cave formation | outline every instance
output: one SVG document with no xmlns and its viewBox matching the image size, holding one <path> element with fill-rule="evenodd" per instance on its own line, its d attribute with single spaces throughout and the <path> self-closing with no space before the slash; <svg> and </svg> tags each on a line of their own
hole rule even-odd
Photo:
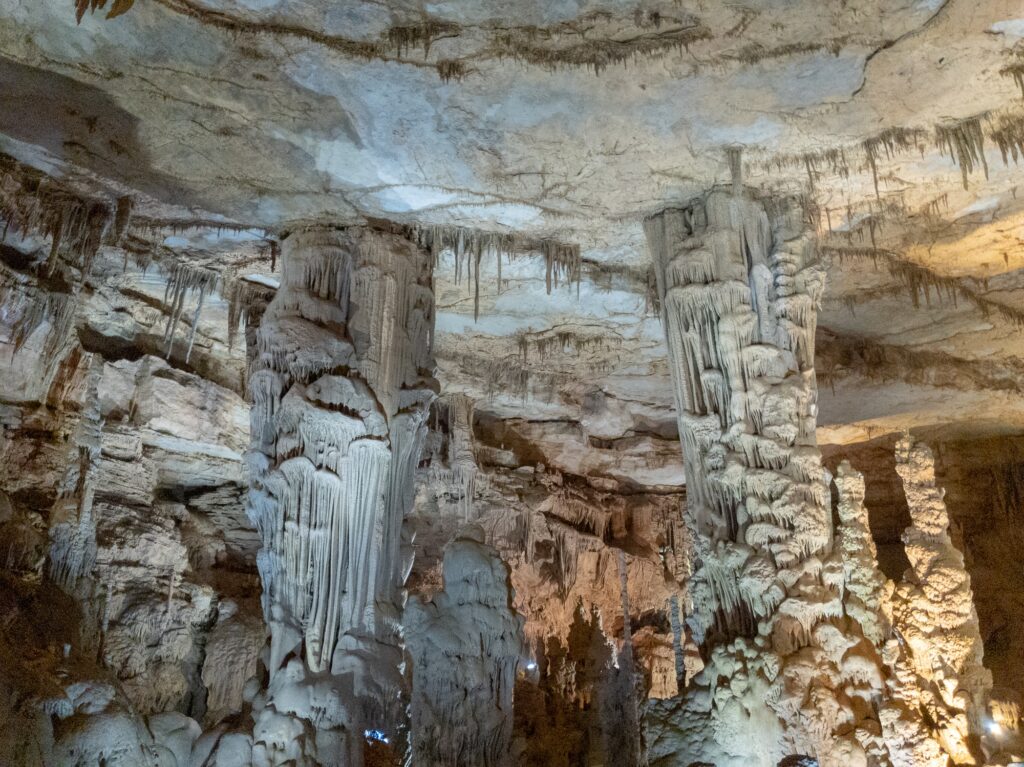
<svg viewBox="0 0 1024 767">
<path fill-rule="evenodd" d="M 444 3 L 295 0 L 79 0 L 71 4 L 7 3 L 0 12 L 0 766 L 135 767 L 983 767 L 1024 763 L 1024 592 L 1017 588 L 1024 534 L 1024 16 L 1014 0 L 792 2 Z"/>
</svg>

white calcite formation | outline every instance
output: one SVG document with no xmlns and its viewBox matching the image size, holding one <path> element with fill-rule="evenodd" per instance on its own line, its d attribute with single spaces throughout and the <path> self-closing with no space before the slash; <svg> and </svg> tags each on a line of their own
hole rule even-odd
<svg viewBox="0 0 1024 767">
<path fill-rule="evenodd" d="M 932 450 L 905 434 L 896 445 L 896 470 L 902 481 L 912 522 L 902 535 L 910 567 L 892 598 L 894 624 L 904 644 L 907 668 L 901 670 L 918 692 L 918 705 L 927 715 L 945 752 L 958 764 L 979 764 L 984 761 L 980 747 L 993 675 L 982 666 L 983 647 L 972 592 L 962 553 L 953 544 L 949 533 L 950 521 L 943 498 L 945 492 L 936 486 Z"/>
<path fill-rule="evenodd" d="M 265 312 L 257 338 L 258 354 L 250 381 L 252 434 L 249 513 L 263 540 L 258 562 L 270 642 L 266 657 L 268 688 L 256 698 L 253 761 L 258 764 L 361 765 L 366 732 L 378 734 L 401 753 L 407 692 L 403 672 L 403 642 L 400 621 L 411 551 L 402 541 L 402 522 L 412 503 L 414 473 L 426 427 L 427 409 L 436 392 L 432 359 L 433 301 L 430 258 L 409 240 L 363 228 L 343 229 L 322 227 L 295 231 L 284 240 L 281 286 Z"/>
<path fill-rule="evenodd" d="M 825 283 L 814 240 L 794 200 L 758 200 L 735 184 L 732 190 L 715 189 L 682 208 L 666 210 L 645 223 L 661 301 L 687 476 L 687 519 L 693 539 L 694 573 L 688 588 L 692 602 L 687 622 L 710 662 L 691 682 L 677 724 L 674 765 L 706 760 L 720 766 L 773 766 L 786 755 L 809 754 L 827 766 L 865 765 L 878 728 L 869 705 L 881 686 L 880 672 L 858 628 L 844 621 L 842 563 L 834 556 L 828 481 L 815 440 L 817 390 L 813 366 L 816 310 Z"/>
<path fill-rule="evenodd" d="M 508 568 L 493 548 L 470 538 L 458 538 L 446 548 L 443 567 L 444 589 L 425 602 L 413 596 L 405 612 L 405 628 L 412 667 L 411 731 L 412 763 L 418 767 L 510 767 L 515 763 L 511 749 L 513 729 L 513 692 L 518 670 L 527 668 L 528 653 L 523 634 L 523 619 L 513 610 Z"/>
</svg>

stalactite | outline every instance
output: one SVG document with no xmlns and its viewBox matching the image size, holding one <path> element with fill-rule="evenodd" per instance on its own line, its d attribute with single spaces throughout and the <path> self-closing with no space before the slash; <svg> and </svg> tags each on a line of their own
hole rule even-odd
<svg viewBox="0 0 1024 767">
<path fill-rule="evenodd" d="M 877 164 L 881 151 L 885 151 L 886 159 L 890 159 L 915 149 L 919 150 L 923 155 L 923 145 L 924 131 L 901 128 L 891 128 L 865 140 L 862 144 L 867 164 L 872 173 L 873 180 L 876 197 L 880 199 L 878 180 Z"/>
<path fill-rule="evenodd" d="M 591 333 L 569 328 L 553 328 L 545 331 L 522 331 L 516 334 L 515 340 L 524 364 L 529 362 L 531 355 L 535 355 L 538 360 L 543 362 L 550 356 L 572 352 L 579 357 L 591 349 L 606 350 L 623 346 L 622 336 L 605 332 Z"/>
<path fill-rule="evenodd" d="M 999 115 L 993 122 L 993 127 L 990 133 L 991 137 L 1000 150 L 1004 164 L 1008 165 L 1011 157 L 1015 165 L 1024 161 L 1024 114 L 1018 112 Z M 1024 63 L 1022 69 L 1021 77 L 1024 78 Z M 1024 83 L 1021 88 L 1024 90 Z"/>
<path fill-rule="evenodd" d="M 935 145 L 938 150 L 949 153 L 950 157 L 961 169 L 963 188 L 968 190 L 968 177 L 979 164 L 983 168 L 985 177 L 988 178 L 988 168 L 984 153 L 984 134 L 981 123 L 984 115 L 966 119 L 950 125 L 939 125 L 935 127 Z"/>
<path fill-rule="evenodd" d="M 490 45 L 492 55 L 502 58 L 511 58 L 553 70 L 563 67 L 583 67 L 599 75 L 608 67 L 642 59 L 659 57 L 672 50 L 683 51 L 693 44 L 711 38 L 711 31 L 694 18 L 683 20 L 681 26 L 636 34 L 627 39 L 589 37 L 580 42 L 579 21 L 565 22 L 550 28 L 522 27 L 498 31 L 493 35 Z M 598 20 L 600 11 L 590 15 L 590 21 Z M 557 44 L 561 40 L 570 40 L 568 44 Z"/>
<path fill-rule="evenodd" d="M 822 255 L 840 259 L 870 259 L 875 263 L 882 262 L 891 274 L 904 285 L 916 308 L 922 298 L 929 305 L 933 290 L 937 299 L 945 298 L 956 305 L 958 299 L 964 299 L 978 308 L 985 317 L 995 314 L 1007 322 L 1019 327 L 1024 327 L 1024 312 L 1010 306 L 988 298 L 978 290 L 969 286 L 964 279 L 939 274 L 926 267 L 913 263 L 896 252 L 881 248 L 862 248 L 831 246 L 822 246 Z"/>
<path fill-rule="evenodd" d="M 193 316 L 184 360 L 188 362 L 194 342 L 205 297 L 216 290 L 220 283 L 220 277 L 217 272 L 205 267 L 198 267 L 184 262 L 176 261 L 161 266 L 166 271 L 167 281 L 163 302 L 168 306 L 168 318 L 166 323 L 164 337 L 165 353 L 169 357 L 172 351 L 178 324 L 184 311 L 188 296 L 194 292 L 198 292 L 197 303 Z"/>
<path fill-rule="evenodd" d="M 569 487 L 563 486 L 558 488 L 539 506 L 537 510 L 604 541 L 611 522 L 612 512 L 599 503 L 592 503 L 581 497 Z"/>
<path fill-rule="evenodd" d="M 257 356 L 250 382 L 252 402 L 249 514 L 264 544 L 258 558 L 270 643 L 268 662 L 270 681 L 263 705 L 255 712 L 254 759 L 291 759 L 302 765 L 362 764 L 363 732 L 381 732 L 402 753 L 405 687 L 401 673 L 402 643 L 399 621 L 404 581 L 411 563 L 401 533 L 402 520 L 412 504 L 412 481 L 436 384 L 432 378 L 433 305 L 430 257 L 406 239 L 365 229 L 323 228 L 298 229 L 284 239 L 281 285 L 264 314 L 257 335 Z"/>
<path fill-rule="evenodd" d="M 83 411 L 73 440 L 72 459 L 64 478 L 52 513 L 51 542 L 48 560 L 48 573 L 51 580 L 67 593 L 77 596 L 81 580 L 90 575 L 96 558 L 96 523 L 94 518 L 93 505 L 98 460 L 101 447 L 103 423 L 98 392 L 104 366 L 103 358 L 96 354 L 91 361 L 86 383 Z"/>
<path fill-rule="evenodd" d="M 116 231 L 114 210 L 108 202 L 83 196 L 53 181 L 40 172 L 19 163 L 5 155 L 0 155 L 0 218 L 4 219 L 3 239 L 9 231 L 48 236 L 51 242 L 47 271 L 52 273 L 56 270 L 58 256 L 69 258 L 85 275 L 90 272 L 96 253 L 112 229 Z"/>
<path fill-rule="evenodd" d="M 231 279 L 224 280 L 225 285 L 223 289 L 224 297 L 228 303 L 228 339 L 229 349 L 233 347 L 240 326 L 249 327 L 251 317 L 254 311 L 261 316 L 266 306 L 273 298 L 276 288 L 264 283 L 237 276 Z"/>
<path fill-rule="evenodd" d="M 504 257 L 510 259 L 533 253 L 540 253 L 545 261 L 545 280 L 548 293 L 562 281 L 578 283 L 581 277 L 581 262 L 579 246 L 545 238 L 537 238 L 504 232 L 491 232 L 463 227 L 444 225 L 410 227 L 409 235 L 436 258 L 445 251 L 451 251 L 455 257 L 456 263 L 455 282 L 460 283 L 464 268 L 467 280 L 475 274 L 474 291 L 474 315 L 476 319 L 479 312 L 479 271 L 482 258 L 486 253 L 494 253 L 499 260 L 498 277 L 500 287 L 500 259 Z"/>
<path fill-rule="evenodd" d="M 42 364 L 45 373 L 58 358 L 73 334 L 79 300 L 77 293 L 61 293 L 38 290 L 30 292 L 17 292 L 13 290 L 0 291 L 0 301 L 8 311 L 15 315 L 9 340 L 12 345 L 12 356 L 16 355 L 40 327 L 47 326 L 48 330 L 42 346 Z"/>
<path fill-rule="evenodd" d="M 1021 90 L 1021 95 L 1024 99 L 1024 49 L 1017 49 L 1009 54 L 1014 58 L 1011 62 L 1007 64 L 1000 69 L 1000 75 L 1011 78 Z"/>
<path fill-rule="evenodd" d="M 112 231 L 111 242 L 116 245 L 120 244 L 123 238 L 130 226 L 134 202 L 131 196 L 126 195 L 118 198 L 116 205 Z"/>
<path fill-rule="evenodd" d="M 476 480 L 479 469 L 477 464 L 473 431 L 474 400 L 464 394 L 452 394 L 445 397 L 448 420 L 448 463 L 452 475 L 452 479 L 460 494 L 464 520 L 468 522 L 473 519 L 473 505 L 476 492 Z"/>
</svg>

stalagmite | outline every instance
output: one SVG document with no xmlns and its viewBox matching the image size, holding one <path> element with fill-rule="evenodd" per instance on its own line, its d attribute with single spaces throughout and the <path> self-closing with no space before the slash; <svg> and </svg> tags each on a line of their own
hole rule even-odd
<svg viewBox="0 0 1024 767">
<path fill-rule="evenodd" d="M 444 590 L 425 602 L 413 597 L 406 611 L 405 627 L 412 666 L 411 730 L 412 762 L 417 767 L 500 767 L 514 764 L 511 749 L 513 717 L 513 691 L 518 669 L 527 665 L 527 649 L 523 637 L 523 619 L 512 610 L 508 570 L 494 549 L 469 538 L 460 538 L 448 545 L 444 558 Z"/>
<path fill-rule="evenodd" d="M 847 613 L 860 624 L 865 636 L 879 648 L 891 635 L 891 594 L 893 586 L 881 573 L 878 567 L 876 547 L 869 528 L 867 510 L 864 505 L 865 486 L 863 476 L 851 467 L 847 460 L 839 465 L 835 481 L 839 496 L 838 511 L 840 522 L 837 538 L 838 548 L 842 556 L 845 577 Z"/>
<path fill-rule="evenodd" d="M 406 698 L 400 616 L 411 555 L 402 538 L 402 521 L 412 503 L 412 481 L 436 384 L 432 376 L 433 303 L 430 256 L 407 239 L 362 228 L 342 229 L 325 227 L 296 230 L 284 239 L 281 286 L 265 312 L 257 335 L 258 355 L 249 384 L 252 398 L 249 514 L 263 541 L 258 561 L 271 644 L 265 654 L 270 686 L 254 702 L 254 760 L 261 764 L 362 765 L 365 732 L 403 752 Z"/>
<path fill-rule="evenodd" d="M 645 694 L 641 678 L 636 669 L 629 610 L 628 583 L 624 551 L 618 550 L 618 557 L 623 623 L 623 646 L 612 667 L 605 669 L 598 690 L 598 697 L 604 758 L 607 765 L 618 767 L 647 767 L 647 757 L 643 725 Z"/>
<path fill-rule="evenodd" d="M 658 284 L 687 475 L 687 514 L 697 561 L 689 587 L 692 603 L 687 623 L 709 662 L 691 683 L 681 715 L 681 765 L 700 760 L 723 765 L 771 767 L 790 754 L 811 754 L 824 766 L 866 765 L 865 747 L 879 727 L 864 702 L 881 689 L 881 674 L 876 661 L 864 657 L 859 627 L 847 627 L 842 599 L 844 572 L 833 550 L 828 480 L 815 442 L 817 392 L 813 364 L 816 312 L 825 282 L 814 238 L 795 199 L 757 199 L 744 189 L 715 189 L 680 209 L 669 209 L 644 222 Z"/>
<path fill-rule="evenodd" d="M 896 470 L 902 480 L 912 522 L 902 535 L 910 567 L 895 592 L 893 608 L 894 624 L 906 645 L 909 668 L 917 677 L 916 683 L 922 691 L 920 704 L 934 723 L 943 748 L 957 764 L 977 764 L 982 762 L 979 740 L 983 732 L 989 693 L 992 687 L 992 675 L 982 665 L 983 647 L 970 582 L 962 554 L 952 543 L 949 533 L 949 518 L 943 499 L 944 491 L 936 486 L 933 457 L 929 448 L 905 434 L 896 445 Z"/>
</svg>

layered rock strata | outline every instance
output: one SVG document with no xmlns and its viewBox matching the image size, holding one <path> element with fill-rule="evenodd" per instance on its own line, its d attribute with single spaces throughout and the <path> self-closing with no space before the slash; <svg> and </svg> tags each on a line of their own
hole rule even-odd
<svg viewBox="0 0 1024 767">
<path fill-rule="evenodd" d="M 258 560 L 270 643 L 266 656 L 268 687 L 255 701 L 254 762 L 266 764 L 362 764 L 366 737 L 389 744 L 398 754 L 404 750 L 404 722 L 407 697 L 400 619 L 412 550 L 402 538 L 402 522 L 412 503 L 414 477 L 430 403 L 436 394 L 432 360 L 433 302 L 430 259 L 420 248 L 397 236 L 363 228 L 341 229 L 322 227 L 295 231 L 284 240 L 281 285 L 262 318 L 250 386 L 252 400 L 249 514 L 263 541 Z"/>
</svg>

